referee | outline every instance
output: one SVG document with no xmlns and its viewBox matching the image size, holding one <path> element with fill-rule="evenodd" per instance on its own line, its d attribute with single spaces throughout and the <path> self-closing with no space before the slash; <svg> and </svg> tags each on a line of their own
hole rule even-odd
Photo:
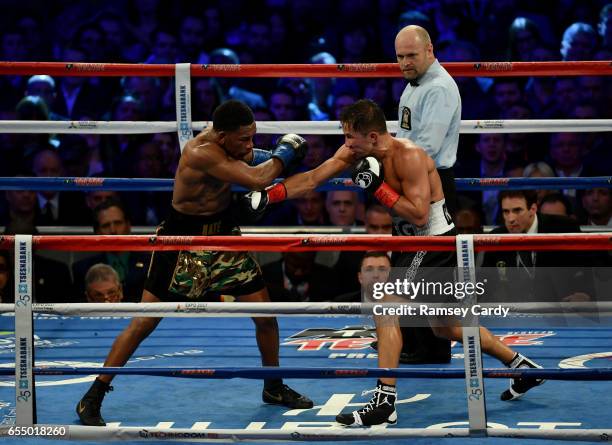
<svg viewBox="0 0 612 445">
<path fill-rule="evenodd" d="M 398 115 L 399 123 L 397 137 L 410 139 L 425 150 L 434 161 L 442 183 L 448 218 L 456 213 L 456 191 L 453 167 L 456 161 L 461 117 L 461 100 L 458 87 L 454 80 L 435 58 L 431 39 L 427 31 L 420 26 L 410 25 L 401 29 L 395 38 L 395 48 L 397 60 L 404 77 L 409 82 L 403 92 L 399 102 Z M 407 364 L 436 363 L 449 363 L 450 357 L 450 341 L 436 337 L 430 327 L 402 327 L 403 347 L 399 362 Z"/>
</svg>

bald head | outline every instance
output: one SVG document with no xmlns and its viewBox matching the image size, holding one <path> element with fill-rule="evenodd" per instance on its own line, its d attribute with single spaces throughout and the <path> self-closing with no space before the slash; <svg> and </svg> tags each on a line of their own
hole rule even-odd
<svg viewBox="0 0 612 445">
<path fill-rule="evenodd" d="M 422 45 L 426 46 L 432 43 L 429 33 L 423 27 L 416 25 L 408 25 L 401 29 L 398 33 L 396 37 L 396 45 L 399 39 L 409 39 L 416 40 L 420 41 Z"/>
<path fill-rule="evenodd" d="M 433 52 L 433 46 L 428 32 L 422 27 L 415 25 L 410 25 L 401 29 L 398 33 L 395 40 L 395 48 L 397 60 L 404 77 L 408 80 L 415 80 L 424 74 L 435 59 Z"/>
</svg>

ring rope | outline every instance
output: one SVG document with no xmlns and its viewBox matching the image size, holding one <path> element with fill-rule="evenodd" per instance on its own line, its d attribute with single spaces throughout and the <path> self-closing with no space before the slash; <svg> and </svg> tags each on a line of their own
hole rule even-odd
<svg viewBox="0 0 612 445">
<path fill-rule="evenodd" d="M 0 133 L 23 133 L 34 134 L 43 133 L 66 134 L 146 134 L 185 131 L 181 124 L 174 121 L 97 121 L 1 120 L 0 125 Z M 561 132 L 607 132 L 612 131 L 612 119 L 543 119 L 539 120 L 527 119 L 523 120 L 484 119 L 480 120 L 461 120 L 460 134 L 503 133 L 538 133 Z M 331 135 L 342 135 L 342 128 L 339 121 L 257 121 L 257 133 L 266 134 L 280 134 L 289 133 Z M 199 131 L 212 125 L 211 121 L 193 121 L 193 130 Z M 387 121 L 387 127 L 390 133 L 396 133 L 398 129 L 398 121 Z"/>
<path fill-rule="evenodd" d="M 233 65 L 223 64 L 192 64 L 190 74 L 194 77 L 366 77 L 402 77 L 397 63 L 356 63 L 354 64 L 237 64 Z M 598 75 L 612 75 L 612 66 L 609 61 L 580 61 L 562 62 L 449 62 L 441 64 L 452 76 L 473 77 L 555 76 Z M 0 62 L 0 75 L 23 75 L 46 74 L 54 76 L 109 77 L 128 76 L 171 77 L 175 75 L 175 64 L 84 63 L 58 62 L 5 62 Z"/>
<path fill-rule="evenodd" d="M 92 374 L 125 375 L 138 375 L 206 379 L 232 379 L 236 378 L 251 379 L 291 378 L 302 379 L 375 378 L 394 377 L 408 379 L 434 378 L 447 379 L 464 379 L 466 372 L 464 368 L 447 369 L 443 368 L 421 368 L 417 369 L 403 368 L 339 368 L 317 367 L 302 368 L 296 367 L 227 367 L 211 368 L 189 367 L 184 368 L 170 367 L 101 367 L 51 366 L 33 366 L 33 372 L 37 375 L 88 375 Z M 499 368 L 484 368 L 483 376 L 489 378 L 529 378 L 568 381 L 612 381 L 612 368 L 578 369 L 569 369 L 545 368 L 531 369 L 519 368 L 515 369 Z M 15 376 L 15 368 L 0 368 L 0 376 Z"/>
<path fill-rule="evenodd" d="M 158 178 L 107 178 L 85 177 L 0 177 L 0 188 L 4 190 L 62 191 L 91 191 L 104 190 L 127 191 L 173 191 L 174 179 Z M 598 177 L 547 177 L 525 178 L 520 177 L 502 178 L 459 178 L 455 179 L 457 190 L 466 191 L 473 191 L 503 189 L 510 189 L 514 190 L 539 188 L 544 189 L 569 189 L 612 188 L 612 176 L 600 176 Z M 341 190 L 363 190 L 354 184 L 350 178 L 340 178 L 331 179 L 316 189 L 320 191 Z M 232 191 L 247 191 L 245 187 L 233 186 Z M 279 178 L 274 182 L 279 182 L 283 178 Z"/>
<path fill-rule="evenodd" d="M 407 237 L 336 235 L 326 236 L 315 235 L 311 236 L 298 234 L 294 236 L 194 236 L 96 235 L 32 236 L 33 247 L 40 249 L 67 251 L 101 251 L 204 250 L 231 251 L 362 251 L 366 250 L 381 251 L 395 250 L 400 251 L 456 251 L 455 236 L 423 236 Z M 553 251 L 608 250 L 612 249 L 612 233 L 600 233 L 596 234 L 523 234 L 473 235 L 476 252 L 529 250 L 540 251 Z M 11 249 L 15 243 L 15 235 L 0 236 L 0 249 Z"/>
<path fill-rule="evenodd" d="M 53 439 L 84 441 L 113 441 L 117 440 L 128 441 L 158 440 L 169 441 L 204 442 L 289 441 L 355 441 L 392 440 L 412 438 L 468 438 L 471 431 L 467 428 L 364 428 L 359 429 L 338 427 L 332 428 L 302 428 L 264 429 L 230 429 L 131 427 L 107 426 L 101 427 L 53 424 L 38 424 L 39 428 L 50 428 L 54 431 Z M 527 439 L 548 439 L 574 441 L 608 442 L 612 436 L 612 429 L 571 429 L 547 430 L 531 428 L 486 428 L 486 436 L 491 437 Z M 0 429 L 0 436 L 10 436 L 10 427 L 3 425 Z M 43 437 L 37 434 L 37 438 Z"/>
<path fill-rule="evenodd" d="M 32 312 L 71 316 L 78 315 L 115 316 L 179 317 L 241 316 L 245 317 L 279 315 L 284 316 L 351 316 L 370 315 L 374 307 L 382 304 L 386 307 L 419 307 L 422 303 L 409 302 L 403 303 L 366 303 L 352 302 L 348 303 L 326 302 L 273 302 L 259 303 L 237 302 L 178 302 L 138 303 L 125 302 L 123 303 L 32 303 Z M 612 302 L 605 302 L 511 303 L 478 303 L 483 308 L 496 308 L 500 306 L 507 308 L 514 314 L 537 314 L 543 316 L 574 315 L 583 316 L 609 316 L 612 312 Z M 10 303 L 1 303 L 0 313 L 14 312 L 15 305 Z M 450 303 L 426 303 L 429 308 L 449 307 Z"/>
</svg>

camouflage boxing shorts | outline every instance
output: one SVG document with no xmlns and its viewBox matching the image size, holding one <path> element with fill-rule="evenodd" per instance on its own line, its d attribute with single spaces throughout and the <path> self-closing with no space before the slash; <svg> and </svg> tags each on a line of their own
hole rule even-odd
<svg viewBox="0 0 612 445">
<path fill-rule="evenodd" d="M 238 296 L 250 294 L 264 288 L 264 283 L 259 265 L 249 252 L 185 251 L 156 251 L 152 256 L 144 288 L 163 301 L 212 300 L 216 299 L 221 295 L 229 295 Z M 229 214 L 224 213 L 208 216 L 186 215 L 172 209 L 169 216 L 157 229 L 157 235 L 202 235 L 206 236 L 221 235 L 240 235 L 240 230 Z"/>
</svg>

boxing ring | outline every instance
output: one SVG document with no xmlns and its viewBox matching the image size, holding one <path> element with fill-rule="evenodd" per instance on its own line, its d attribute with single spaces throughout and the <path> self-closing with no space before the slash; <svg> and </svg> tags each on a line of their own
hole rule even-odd
<svg viewBox="0 0 612 445">
<path fill-rule="evenodd" d="M 499 369 L 499 362 L 480 354 L 477 328 L 464 328 L 464 346 L 454 344 L 452 363 L 435 367 L 415 366 L 384 370 L 376 369 L 376 352 L 368 346 L 374 339 L 371 319 L 363 316 L 369 308 L 361 303 L 283 304 L 209 303 L 31 304 L 32 249 L 94 251 L 203 249 L 264 251 L 413 250 L 456 251 L 462 281 L 473 281 L 474 255 L 482 251 L 517 250 L 611 250 L 611 234 L 574 235 L 419 237 L 410 238 L 327 236 L 260 237 L 56 236 L 7 236 L 0 238 L 0 249 L 15 249 L 16 305 L 0 304 L 0 435 L 34 443 L 39 439 L 91 441 L 108 440 L 149 441 L 355 441 L 368 444 L 373 440 L 401 441 L 409 438 L 425 445 L 443 438 L 468 438 L 473 443 L 508 443 L 501 438 L 539 439 L 541 443 L 564 441 L 609 441 L 612 436 L 612 412 L 606 399 L 612 391 L 612 305 L 571 304 L 572 310 L 597 313 L 604 322 L 591 326 L 548 329 L 525 328 L 518 317 L 516 327 L 491 329 L 506 343 L 543 364 L 543 369 L 519 370 Z M 191 120 L 190 77 L 399 77 L 397 64 L 297 65 L 129 65 L 125 64 L 0 62 L 0 75 L 45 73 L 55 76 L 176 76 L 177 122 L 99 122 L 0 121 L 0 131 L 20 133 L 150 133 L 177 131 L 182 148 L 193 132 L 211 124 Z M 152 335 L 142 344 L 125 368 L 104 370 L 117 375 L 115 390 L 104 403 L 107 427 L 79 426 L 72 407 L 95 376 L 117 334 L 137 315 L 166 317 Z M 335 415 L 366 403 L 359 393 L 378 376 L 398 376 L 398 426 L 364 428 L 340 428 L 334 421 Z M 504 62 L 496 63 L 444 63 L 453 76 L 612 75 L 610 62 Z M 2 189 L 57 190 L 172 190 L 172 180 L 104 178 L 0 178 Z M 612 131 L 612 119 L 528 121 L 488 120 L 463 121 L 461 133 L 497 132 Z M 611 187 L 612 177 L 589 178 L 458 178 L 458 190 L 514 188 L 576 188 Z M 292 410 L 261 404 L 259 379 L 273 377 L 293 379 L 290 384 L 316 401 L 314 409 Z M 281 340 L 281 368 L 261 368 L 250 316 L 278 315 Z M 340 134 L 338 122 L 258 122 L 259 133 Z M 518 402 L 501 402 L 496 395 L 507 387 L 507 379 L 521 375 L 550 380 Z M 544 312 L 548 317 L 568 316 L 567 308 L 517 305 L 516 312 Z M 331 179 L 324 189 L 347 189 L 353 185 L 345 178 Z M 391 132 L 397 123 L 389 122 Z"/>
</svg>

